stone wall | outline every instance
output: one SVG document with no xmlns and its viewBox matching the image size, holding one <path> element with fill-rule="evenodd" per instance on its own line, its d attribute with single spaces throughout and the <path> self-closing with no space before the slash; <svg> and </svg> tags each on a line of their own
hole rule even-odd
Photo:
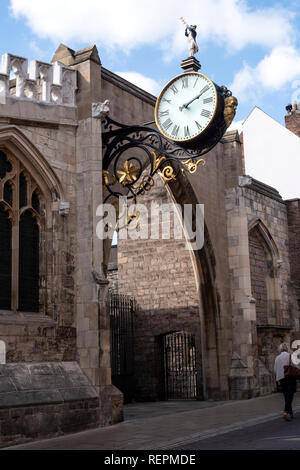
<svg viewBox="0 0 300 470">
<path fill-rule="evenodd" d="M 260 185 L 252 179 L 252 183 L 245 191 L 244 196 L 249 228 L 253 226 L 254 221 L 260 221 L 265 227 L 266 237 L 269 238 L 269 248 L 265 243 L 266 249 L 272 250 L 273 263 L 274 271 L 273 275 L 275 280 L 274 293 L 271 288 L 269 298 L 274 302 L 273 309 L 269 307 L 270 316 L 269 323 L 285 326 L 293 326 L 289 306 L 289 291 L 288 287 L 290 276 L 290 266 L 288 242 L 288 235 L 287 212 L 285 203 L 279 196 L 277 191 L 266 193 L 267 186 L 262 184 Z"/>
<path fill-rule="evenodd" d="M 97 426 L 99 422 L 99 398 L 97 393 L 81 370 L 77 363 L 72 362 L 56 363 L 43 362 L 29 365 L 22 363 L 18 363 L 0 366 L 0 447 L 24 442 L 34 439 L 58 436 L 65 433 L 76 432 Z"/>
<path fill-rule="evenodd" d="M 118 291 L 118 249 L 117 245 L 111 247 L 110 257 L 108 267 L 108 272 L 107 277 L 110 283 L 109 285 L 109 289 L 117 293 Z"/>
<path fill-rule="evenodd" d="M 299 324 L 300 314 L 300 202 L 299 199 L 293 200 L 286 201 L 287 207 L 289 242 L 289 248 L 291 272 L 291 300 L 292 304 L 291 308 L 292 314 L 295 320 L 295 331 L 299 332 L 300 328 Z M 298 339 L 299 334 L 297 335 L 294 331 L 293 338 Z"/>
<path fill-rule="evenodd" d="M 134 125 L 140 125 L 154 120 L 154 109 L 156 101 L 156 98 L 143 90 L 125 80 L 121 77 L 114 74 L 102 66 L 101 74 L 102 84 L 102 101 L 109 100 L 111 109 L 110 113 L 110 117 L 120 123 Z"/>
<path fill-rule="evenodd" d="M 78 361 L 82 369 L 95 388 L 100 399 L 99 420 L 100 425 L 107 425 L 122 419 L 122 395 L 111 385 L 110 354 L 110 326 L 106 303 L 108 283 L 104 276 L 104 248 L 96 233 L 97 219 L 97 208 L 102 201 L 102 130 L 101 119 L 92 118 L 92 103 L 111 100 L 112 117 L 123 123 L 142 123 L 153 120 L 154 97 L 101 67 L 101 62 L 95 45 L 76 52 L 62 44 L 56 51 L 51 64 L 33 60 L 28 69 L 28 61 L 24 58 L 7 54 L 3 56 L 0 73 L 0 148 L 8 151 L 18 160 L 38 185 L 45 201 L 45 228 L 41 233 L 41 271 L 40 282 L 43 294 L 40 298 L 40 311 L 33 314 L 19 312 L 16 299 L 11 311 L 0 311 L 0 339 L 5 345 L 5 356 L 3 360 L 11 364 L 17 362 L 25 364 L 43 361 Z"/>
<path fill-rule="evenodd" d="M 1 106 L 0 115 L 0 144 L 4 151 L 8 151 L 19 160 L 40 187 L 46 207 L 45 218 L 46 224 L 41 236 L 44 243 L 41 257 L 42 261 L 41 272 L 45 273 L 43 284 L 45 293 L 39 314 L 23 314 L 16 312 L 0 312 L 0 338 L 7 343 L 7 362 L 32 362 L 44 360 L 50 361 L 76 360 L 75 297 L 76 288 L 74 275 L 76 251 L 75 228 L 76 214 L 74 210 L 75 204 L 75 126 L 76 112 L 74 108 L 57 105 L 45 104 L 41 107 L 38 103 L 23 101 L 6 96 L 6 106 Z M 60 214 L 60 204 L 65 201 L 70 203 L 71 213 L 66 217 Z"/>
<path fill-rule="evenodd" d="M 238 380 L 241 373 L 248 378 L 248 385 L 252 392 L 252 396 L 260 393 L 262 389 L 266 391 L 265 383 L 267 379 L 262 379 L 258 358 L 260 358 L 269 375 L 269 393 L 275 384 L 271 375 L 278 346 L 283 340 L 289 341 L 290 331 L 296 327 L 294 320 L 291 316 L 289 283 L 290 273 L 290 264 L 289 260 L 287 216 L 286 206 L 277 191 L 251 178 L 245 176 L 240 179 L 240 187 L 226 190 L 226 205 L 228 217 L 228 251 L 231 270 L 231 280 L 235 318 L 234 328 L 240 339 L 240 344 L 234 342 L 235 359 L 232 364 L 235 371 L 231 373 L 232 389 L 236 389 L 233 381 Z M 237 369 L 235 365 L 238 358 L 242 360 L 246 368 Z M 234 393 L 236 399 L 239 395 Z"/>
<path fill-rule="evenodd" d="M 293 282 L 300 283 L 300 226 L 300 200 L 298 199 L 286 201 L 287 207 L 288 222 L 289 242 L 289 248 L 291 263 L 291 278 Z"/>
<path fill-rule="evenodd" d="M 101 120 L 92 118 L 91 102 L 101 102 L 101 63 L 93 47 L 78 54 L 62 45 L 51 64 L 34 63 L 28 72 L 26 59 L 8 55 L 3 63 L 0 78 L 4 83 L 0 109 L 0 147 L 18 160 L 37 184 L 43 197 L 45 226 L 41 232 L 41 271 L 40 282 L 44 295 L 40 299 L 40 311 L 33 313 L 19 313 L 16 299 L 11 311 L 0 311 L 0 341 L 5 342 L 7 367 L 16 362 L 25 364 L 46 361 L 77 361 L 95 389 L 98 395 L 98 418 L 90 420 L 90 425 L 107 425 L 122 419 L 122 395 L 111 385 L 109 324 L 105 300 L 107 281 L 103 279 L 103 246 L 96 234 L 96 209 L 102 201 L 102 155 Z M 13 68 L 15 72 L 15 80 L 9 82 L 8 77 Z M 76 421 L 73 411 L 68 430 Z M 29 86 L 34 88 L 34 94 L 30 95 L 27 90 Z M 1 424 L 2 431 L 6 427 L 4 417 Z M 77 80 L 80 88 L 75 96 Z M 3 415 L 10 416 L 8 408 Z M 22 425 L 26 428 L 27 424 L 25 418 Z"/>
</svg>

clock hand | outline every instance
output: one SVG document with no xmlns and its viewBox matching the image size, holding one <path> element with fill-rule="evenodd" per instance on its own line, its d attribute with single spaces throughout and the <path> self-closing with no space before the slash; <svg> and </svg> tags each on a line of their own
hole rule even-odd
<svg viewBox="0 0 300 470">
<path fill-rule="evenodd" d="M 201 97 L 203 93 L 204 93 L 208 90 L 204 88 L 197 96 L 192 99 L 187 103 L 183 105 L 180 107 L 179 108 L 180 111 L 182 111 L 182 110 L 187 108 L 190 104 Z"/>
</svg>

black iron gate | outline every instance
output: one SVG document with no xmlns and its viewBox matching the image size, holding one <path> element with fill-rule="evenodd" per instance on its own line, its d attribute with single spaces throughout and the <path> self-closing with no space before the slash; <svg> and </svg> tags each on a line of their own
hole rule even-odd
<svg viewBox="0 0 300 470">
<path fill-rule="evenodd" d="M 194 335 L 182 331 L 165 335 L 163 338 L 164 364 L 165 392 L 165 397 L 167 400 L 178 399 L 199 399 L 200 397 L 198 380 L 197 359 L 195 340 Z"/>
<path fill-rule="evenodd" d="M 133 375 L 134 371 L 133 364 L 133 316 L 136 309 L 136 303 L 134 299 L 128 296 L 122 295 L 116 293 L 110 292 L 109 297 L 110 324 L 111 332 L 111 356 L 112 382 L 124 395 L 124 402 L 127 403 L 131 402 L 133 397 Z"/>
</svg>

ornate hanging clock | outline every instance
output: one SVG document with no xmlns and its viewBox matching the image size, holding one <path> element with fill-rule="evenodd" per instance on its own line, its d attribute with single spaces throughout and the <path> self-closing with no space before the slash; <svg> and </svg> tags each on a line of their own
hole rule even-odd
<svg viewBox="0 0 300 470">
<path fill-rule="evenodd" d="M 221 139 L 234 118 L 238 101 L 225 86 L 219 86 L 206 76 L 199 72 L 201 65 L 194 56 L 198 51 L 196 25 L 189 25 L 182 19 L 186 27 L 185 34 L 188 39 L 190 56 L 180 64 L 184 72 L 172 79 L 163 89 L 157 100 L 155 108 L 155 121 L 140 125 L 127 125 L 116 122 L 109 117 L 106 109 L 103 127 L 102 141 L 105 148 L 103 162 L 103 188 L 106 193 L 105 202 L 112 198 L 119 198 L 125 195 L 137 202 L 138 196 L 150 190 L 154 184 L 153 176 L 159 173 L 167 183 L 176 180 L 180 175 L 188 173 L 192 174 L 196 172 L 197 168 L 205 163 L 202 157 L 210 152 Z M 157 128 L 148 127 L 156 122 Z M 145 173 L 146 167 L 150 170 Z"/>
<path fill-rule="evenodd" d="M 164 87 L 157 101 L 155 111 L 155 118 L 156 124 L 160 132 L 167 138 L 184 148 L 191 149 L 196 149 L 210 143 L 213 138 L 221 133 L 223 135 L 229 123 L 225 113 L 230 104 L 233 114 L 231 121 L 234 116 L 237 103 L 225 87 L 219 87 L 203 74 L 198 72 L 193 71 L 184 73 L 174 78 Z M 230 103 L 228 98 L 231 98 Z"/>
</svg>

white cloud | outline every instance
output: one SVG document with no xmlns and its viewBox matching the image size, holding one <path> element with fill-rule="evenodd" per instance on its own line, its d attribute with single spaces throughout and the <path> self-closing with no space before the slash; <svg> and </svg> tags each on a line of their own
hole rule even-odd
<svg viewBox="0 0 300 470">
<path fill-rule="evenodd" d="M 49 52 L 44 50 L 40 48 L 36 41 L 31 41 L 29 45 L 31 50 L 32 50 L 34 54 L 40 58 L 46 58 L 49 54 Z"/>
<path fill-rule="evenodd" d="M 136 72 L 115 72 L 115 73 L 132 83 L 146 91 L 156 96 L 158 95 L 161 88 L 161 86 L 156 81 L 141 74 Z"/>
<path fill-rule="evenodd" d="M 248 99 L 250 94 L 252 94 L 257 89 L 271 92 L 279 90 L 284 86 L 289 83 L 300 77 L 300 51 L 292 46 L 278 46 L 273 49 L 270 54 L 266 55 L 263 60 L 258 63 L 256 67 L 250 67 L 246 62 L 243 67 L 236 75 L 233 82 L 230 87 L 234 94 L 242 101 Z"/>
<path fill-rule="evenodd" d="M 186 43 L 183 37 L 183 25 L 179 20 L 180 16 L 185 15 L 188 22 L 192 22 L 198 25 L 198 37 L 200 46 L 208 42 L 216 42 L 223 45 L 231 50 L 239 50 L 250 44 L 271 47 L 281 44 L 287 44 L 292 36 L 293 29 L 291 21 L 291 13 L 279 7 L 259 9 L 250 9 L 250 1 L 240 0 L 185 0 L 184 4 L 181 0 L 142 0 L 116 0 L 112 1 L 86 0 L 53 0 L 41 3 L 40 0 L 10 0 L 11 10 L 16 17 L 25 17 L 33 32 L 39 36 L 49 38 L 56 42 L 96 42 L 102 47 L 120 49 L 124 52 L 129 52 L 134 48 L 149 44 L 159 45 L 168 52 L 169 57 L 182 55 L 184 51 L 188 52 Z"/>
<path fill-rule="evenodd" d="M 274 6 L 261 8 L 253 7 L 250 0 L 176 0 L 116 0 L 110 2 L 102 0 L 52 0 L 41 4 L 40 0 L 10 0 L 11 11 L 17 17 L 24 18 L 35 34 L 40 37 L 51 39 L 57 45 L 60 41 L 75 47 L 77 43 L 88 44 L 96 43 L 100 50 L 104 48 L 126 54 L 137 48 L 147 45 L 160 47 L 166 61 L 189 54 L 184 34 L 184 26 L 179 19 L 183 14 L 188 22 L 198 25 L 198 42 L 200 49 L 207 45 L 218 44 L 231 52 L 236 52 L 250 45 L 260 46 L 268 51 L 264 59 L 256 66 L 252 67 L 246 62 L 236 75 L 230 87 L 240 102 L 254 100 L 267 91 L 273 91 L 300 76 L 300 51 L 296 50 L 294 41 L 297 34 L 293 28 L 293 12 L 280 6 L 274 2 Z M 149 78 L 127 73 L 123 77 L 154 94 L 158 94 L 159 86 Z M 38 39 L 31 46 L 38 51 Z"/>
</svg>

